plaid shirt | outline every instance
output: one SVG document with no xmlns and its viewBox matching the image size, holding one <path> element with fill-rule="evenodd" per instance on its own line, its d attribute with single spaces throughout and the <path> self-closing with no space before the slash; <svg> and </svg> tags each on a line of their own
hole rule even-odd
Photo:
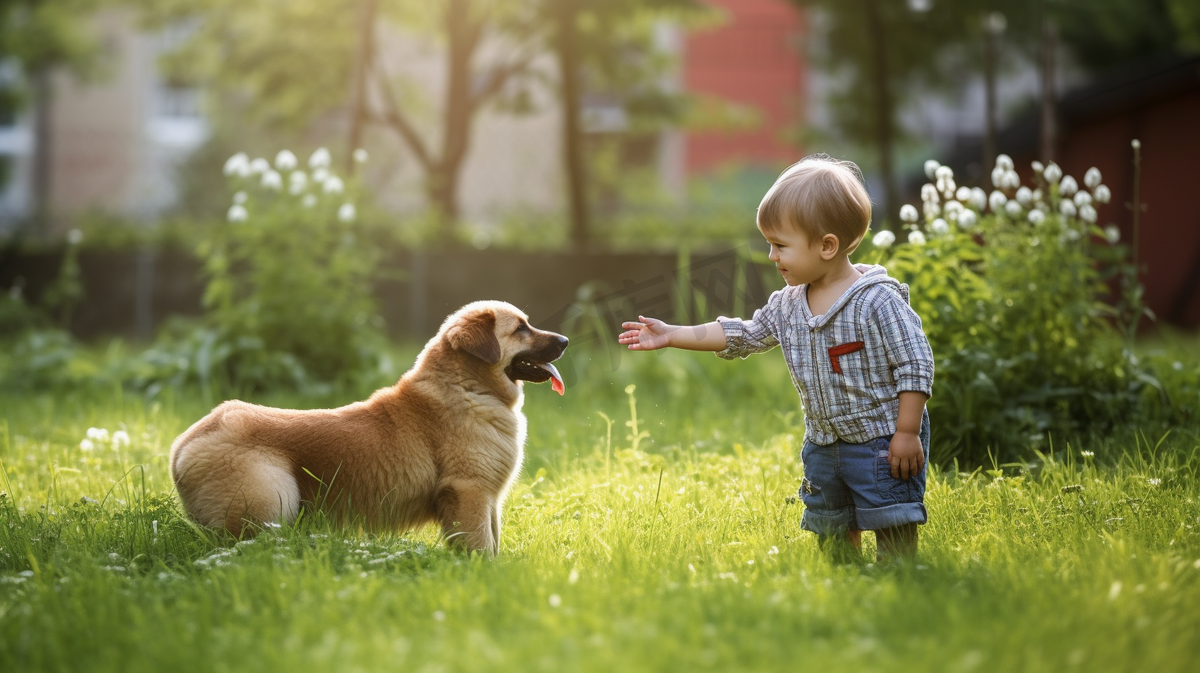
<svg viewBox="0 0 1200 673">
<path fill-rule="evenodd" d="M 804 408 L 806 440 L 826 446 L 839 439 L 856 443 L 894 434 L 899 410 L 899 392 L 916 391 L 931 396 L 934 373 L 933 356 L 918 315 L 908 306 L 908 286 L 890 277 L 882 266 L 856 265 L 864 275 L 842 295 L 824 315 L 813 315 L 807 302 L 807 285 L 791 286 L 772 293 L 766 305 L 754 313 L 752 320 L 718 317 L 726 336 L 727 348 L 716 355 L 725 359 L 744 358 L 780 345 Z"/>
</svg>

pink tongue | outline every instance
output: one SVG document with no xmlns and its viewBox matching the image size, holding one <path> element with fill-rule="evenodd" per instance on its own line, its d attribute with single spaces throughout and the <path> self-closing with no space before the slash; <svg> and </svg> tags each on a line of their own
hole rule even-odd
<svg viewBox="0 0 1200 673">
<path fill-rule="evenodd" d="M 556 367 L 550 363 L 541 363 L 538 366 L 546 371 L 551 375 L 552 385 L 552 389 L 561 396 L 565 394 L 565 386 L 559 373 Z"/>
<path fill-rule="evenodd" d="M 565 394 L 565 386 L 560 378 L 554 377 L 552 380 L 552 389 L 556 392 L 561 396 Z"/>
</svg>

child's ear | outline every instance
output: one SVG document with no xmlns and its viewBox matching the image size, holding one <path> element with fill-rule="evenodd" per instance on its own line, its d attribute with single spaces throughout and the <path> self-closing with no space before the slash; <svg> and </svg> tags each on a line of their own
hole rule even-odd
<svg viewBox="0 0 1200 673">
<path fill-rule="evenodd" d="M 840 246 L 840 242 L 837 236 L 831 233 L 823 235 L 820 241 L 820 256 L 827 261 L 833 259 L 838 253 Z"/>
</svg>

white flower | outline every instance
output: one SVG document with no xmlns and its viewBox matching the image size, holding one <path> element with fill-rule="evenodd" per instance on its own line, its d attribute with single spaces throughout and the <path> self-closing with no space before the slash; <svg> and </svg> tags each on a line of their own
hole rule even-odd
<svg viewBox="0 0 1200 673">
<path fill-rule="evenodd" d="M 247 220 L 248 216 L 248 212 L 246 208 L 240 204 L 236 204 L 231 206 L 227 214 L 227 220 L 231 222 L 243 222 Z"/>
<path fill-rule="evenodd" d="M 81 230 L 76 228 L 74 228 L 68 231 L 67 238 L 68 244 L 72 246 L 77 246 L 83 241 L 83 234 Z"/>
<path fill-rule="evenodd" d="M 557 594 L 550 594 L 548 601 L 549 605 L 553 608 L 557 608 L 561 606 L 562 602 L 561 597 Z"/>
<path fill-rule="evenodd" d="M 1091 167 L 1086 172 L 1084 178 L 1084 183 L 1089 189 L 1093 189 L 1099 185 L 1102 179 L 1101 172 L 1095 167 Z"/>
<path fill-rule="evenodd" d="M 1044 212 L 1038 209 L 1032 209 L 1028 214 L 1028 219 L 1031 223 L 1035 225 L 1039 225 L 1043 223 L 1045 218 Z"/>
<path fill-rule="evenodd" d="M 959 188 L 956 192 L 955 197 L 958 201 L 963 202 L 967 202 L 970 198 L 971 192 L 970 188 L 964 186 Z"/>
<path fill-rule="evenodd" d="M 938 167 L 935 171 L 935 177 L 940 180 L 945 179 L 952 179 L 954 174 L 952 168 L 943 165 Z"/>
<path fill-rule="evenodd" d="M 1045 168 L 1043 164 L 1039 161 L 1033 161 L 1031 166 L 1035 173 L 1041 174 Z"/>
<path fill-rule="evenodd" d="M 950 227 L 946 220 L 941 218 L 937 218 L 930 225 L 931 232 L 939 235 L 943 235 L 949 233 Z"/>
<path fill-rule="evenodd" d="M 1054 162 L 1050 162 L 1045 168 L 1043 172 L 1043 177 L 1051 184 L 1056 183 L 1062 176 L 1062 171 Z"/>
<path fill-rule="evenodd" d="M 283 171 L 292 171 L 298 166 L 298 160 L 294 153 L 285 149 L 276 154 L 275 165 L 278 170 Z"/>
<path fill-rule="evenodd" d="M 1081 451 L 1081 456 L 1085 458 L 1089 458 L 1094 457 L 1094 452 L 1092 451 Z"/>
<path fill-rule="evenodd" d="M 110 438 L 108 430 L 103 428 L 90 427 L 86 432 L 87 438 L 99 442 L 108 442 Z"/>
<path fill-rule="evenodd" d="M 351 222 L 355 220 L 356 216 L 356 209 L 354 205 L 350 203 L 344 203 L 339 209 L 337 215 L 338 219 L 343 222 Z"/>
<path fill-rule="evenodd" d="M 261 174 L 270 169 L 270 165 L 265 158 L 256 158 L 250 162 L 249 166 L 251 174 Z"/>
<path fill-rule="evenodd" d="M 1131 147 L 1136 150 L 1140 149 L 1141 145 L 1140 140 L 1134 138 L 1131 142 Z"/>
<path fill-rule="evenodd" d="M 952 199 L 957 188 L 955 181 L 951 178 L 939 177 L 937 181 L 937 191 L 942 194 L 948 199 Z"/>
<path fill-rule="evenodd" d="M 926 219 L 929 220 L 935 218 L 941 214 L 941 210 L 937 202 L 932 201 L 928 201 L 923 204 L 923 211 Z"/>
<path fill-rule="evenodd" d="M 1013 170 L 1014 166 L 1014 162 L 1009 155 L 1001 153 L 996 157 L 996 166 L 1001 168 L 1006 171 Z"/>
<path fill-rule="evenodd" d="M 977 216 L 974 210 L 965 210 L 959 214 L 957 222 L 960 227 L 966 229 L 973 227 L 977 221 Z"/>
<path fill-rule="evenodd" d="M 273 190 L 278 190 L 282 188 L 282 177 L 276 170 L 269 169 L 263 174 L 261 182 L 262 187 Z"/>
<path fill-rule="evenodd" d="M 302 171 L 293 171 L 289 177 L 289 193 L 293 195 L 298 195 L 306 189 L 307 185 L 307 174 Z"/>
<path fill-rule="evenodd" d="M 228 158 L 223 167 L 223 172 L 226 176 L 241 175 L 241 167 L 249 165 L 249 156 L 244 152 L 239 152 Z"/>
<path fill-rule="evenodd" d="M 901 207 L 899 214 L 900 219 L 904 222 L 913 223 L 917 221 L 919 214 L 915 207 L 909 204 L 906 204 Z"/>
<path fill-rule="evenodd" d="M 1094 200 L 1099 203 L 1104 204 L 1108 203 L 1111 199 L 1111 191 L 1106 185 L 1100 184 L 1094 188 L 1093 193 Z"/>
<path fill-rule="evenodd" d="M 1082 205 L 1078 209 L 1079 218 L 1089 223 L 1096 223 L 1098 215 L 1094 207 L 1089 204 Z"/>
<path fill-rule="evenodd" d="M 927 241 L 925 235 L 921 231 L 917 230 L 909 233 L 908 238 L 908 243 L 915 245 L 924 245 Z"/>
<path fill-rule="evenodd" d="M 1020 185 L 1020 176 L 1013 170 L 1007 170 L 1004 175 L 1002 181 L 1005 189 L 1010 190 L 1016 190 Z"/>
<path fill-rule="evenodd" d="M 1064 216 L 1071 217 L 1075 217 L 1077 214 L 1077 210 L 1073 202 L 1067 199 L 1063 199 L 1059 205 L 1059 210 Z"/>
<path fill-rule="evenodd" d="M 921 197 L 923 202 L 933 202 L 935 203 L 939 200 L 937 188 L 933 184 L 927 183 L 922 187 Z"/>
<path fill-rule="evenodd" d="M 1019 217 L 1022 212 L 1022 208 L 1019 202 L 1015 200 L 1009 200 L 1004 207 L 1006 212 L 1010 217 L 1015 218 Z"/>
<path fill-rule="evenodd" d="M 1060 195 L 1069 197 L 1074 194 L 1078 189 L 1077 181 L 1070 175 L 1063 177 L 1060 186 Z"/>
<path fill-rule="evenodd" d="M 1000 191 L 996 190 L 991 193 L 988 200 L 990 208 L 994 212 L 999 212 L 1004 206 L 1007 201 L 1007 197 Z"/>
<path fill-rule="evenodd" d="M 316 195 L 310 193 L 304 196 L 301 202 L 304 207 L 310 208 L 316 205 L 317 199 Z"/>
<path fill-rule="evenodd" d="M 87 452 L 93 451 L 95 447 L 94 442 L 90 439 L 83 439 L 80 443 L 80 450 Z"/>
<path fill-rule="evenodd" d="M 1162 481 L 1160 478 L 1151 478 L 1147 480 L 1148 485 L 1157 487 L 1157 486 L 1161 485 Z"/>
<path fill-rule="evenodd" d="M 342 180 L 335 176 L 331 176 L 326 180 L 324 180 L 323 191 L 328 194 L 341 194 L 344 190 L 344 184 Z"/>
<path fill-rule="evenodd" d="M 323 184 L 331 175 L 328 169 L 321 167 L 312 171 L 312 181 L 318 184 Z"/>
<path fill-rule="evenodd" d="M 122 447 L 126 447 L 130 445 L 130 437 L 127 432 L 121 430 L 113 432 L 112 439 L 112 443 L 115 450 Z"/>
<path fill-rule="evenodd" d="M 1071 241 L 1075 241 L 1080 239 L 1081 235 L 1076 229 L 1072 228 L 1067 228 L 1063 235 L 1064 240 Z"/>
<path fill-rule="evenodd" d="M 995 188 L 1003 188 L 1004 178 L 1006 172 L 1001 166 L 997 166 L 992 170 L 991 175 L 992 183 Z"/>
<path fill-rule="evenodd" d="M 239 191 L 234 194 L 233 199 L 233 203 L 240 205 L 245 204 L 248 199 L 248 194 L 244 191 Z"/>
<path fill-rule="evenodd" d="M 1085 191 L 1081 190 L 1076 192 L 1073 199 L 1076 205 L 1080 207 L 1090 204 L 1093 199 L 1092 195 Z"/>
<path fill-rule="evenodd" d="M 980 188 L 976 187 L 971 189 L 971 205 L 978 211 L 982 211 L 988 204 L 988 197 L 986 192 Z"/>
<path fill-rule="evenodd" d="M 882 230 L 876 234 L 872 239 L 872 242 L 875 247 L 886 248 L 892 245 L 895 241 L 895 234 L 888 230 Z"/>
<path fill-rule="evenodd" d="M 1033 199 L 1033 192 L 1027 187 L 1022 186 L 1016 191 L 1015 198 L 1022 206 L 1029 206 Z"/>
<path fill-rule="evenodd" d="M 947 218 L 951 220 L 957 220 L 959 216 L 964 210 L 963 205 L 957 201 L 950 201 L 945 204 L 944 211 Z"/>
<path fill-rule="evenodd" d="M 938 161 L 931 159 L 924 162 L 924 172 L 931 181 L 935 178 L 936 172 L 940 165 Z"/>
<path fill-rule="evenodd" d="M 362 148 L 357 148 L 352 154 L 354 161 L 358 163 L 364 163 L 368 161 L 369 156 L 367 151 Z"/>
<path fill-rule="evenodd" d="M 1111 244 L 1115 244 L 1119 242 L 1121 236 L 1120 229 L 1114 225 L 1110 225 L 1105 228 L 1105 239 Z"/>
<path fill-rule="evenodd" d="M 313 169 L 320 168 L 327 168 L 331 162 L 331 156 L 328 150 L 323 147 L 319 147 L 310 157 L 309 162 L 309 167 Z"/>
</svg>

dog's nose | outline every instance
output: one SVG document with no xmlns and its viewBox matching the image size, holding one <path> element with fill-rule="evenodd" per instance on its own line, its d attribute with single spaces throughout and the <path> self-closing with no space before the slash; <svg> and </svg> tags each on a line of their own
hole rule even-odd
<svg viewBox="0 0 1200 673">
<path fill-rule="evenodd" d="M 568 346 L 569 340 L 566 336 L 558 335 L 556 336 L 559 346 L 564 349 Z"/>
</svg>

